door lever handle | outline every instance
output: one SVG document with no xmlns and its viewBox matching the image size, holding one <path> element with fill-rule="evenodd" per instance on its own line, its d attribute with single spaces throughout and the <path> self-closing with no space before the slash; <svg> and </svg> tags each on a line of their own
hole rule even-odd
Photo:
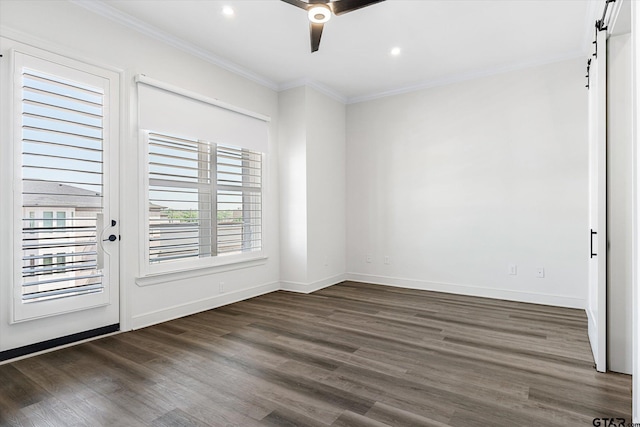
<svg viewBox="0 0 640 427">
<path fill-rule="evenodd" d="M 592 230 L 591 228 L 590 241 L 590 258 L 592 258 L 595 256 L 597 256 L 597 253 L 594 253 L 593 250 L 593 236 L 598 234 L 597 233 L 597 232 Z"/>
<path fill-rule="evenodd" d="M 101 271 L 104 267 L 104 254 L 110 255 L 108 251 L 105 250 L 103 243 L 107 241 L 114 242 L 119 238 L 114 234 L 109 235 L 107 239 L 103 239 L 109 227 L 104 227 L 105 221 L 103 213 L 97 213 L 96 215 L 97 247 L 97 269 Z M 111 219 L 110 223 L 113 228 L 116 224 L 116 220 Z"/>
</svg>

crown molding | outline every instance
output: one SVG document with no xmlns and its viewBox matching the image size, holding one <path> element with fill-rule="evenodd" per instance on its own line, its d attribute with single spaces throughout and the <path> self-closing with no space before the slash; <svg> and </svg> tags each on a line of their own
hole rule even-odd
<svg viewBox="0 0 640 427">
<path fill-rule="evenodd" d="M 278 86 L 278 91 L 283 91 L 295 88 L 304 86 L 312 88 L 318 92 L 323 94 L 345 105 L 349 99 L 338 92 L 312 79 L 306 78 L 302 78 L 293 81 L 284 83 Z"/>
<path fill-rule="evenodd" d="M 585 18 L 584 50 L 576 51 L 564 55 L 542 58 L 530 61 L 524 61 L 503 67 L 497 67 L 463 73 L 436 79 L 428 80 L 383 91 L 351 97 L 346 96 L 337 91 L 310 78 L 303 78 L 279 84 L 272 80 L 181 39 L 167 33 L 132 16 L 120 11 L 101 0 L 67 0 L 70 2 L 113 21 L 174 47 L 277 92 L 303 86 L 307 86 L 343 104 L 351 104 L 369 101 L 377 99 L 456 83 L 527 68 L 583 57 L 590 53 L 591 43 L 595 22 L 602 10 L 599 6 L 602 2 L 598 0 L 590 0 Z"/>
<path fill-rule="evenodd" d="M 156 39 L 166 44 L 195 56 L 217 66 L 275 91 L 278 91 L 278 84 L 270 79 L 214 54 L 193 44 L 169 34 L 128 14 L 122 12 L 100 0 L 68 0 L 72 3 L 129 28 Z"/>
<path fill-rule="evenodd" d="M 599 14 L 600 15 L 604 6 L 604 0 L 592 0 L 588 2 L 587 11 L 585 17 L 585 27 L 583 39 L 583 47 L 585 55 L 590 55 L 592 52 L 592 43 L 594 39 L 595 27 L 595 22 L 600 18 Z"/>
<path fill-rule="evenodd" d="M 491 68 L 448 76 L 440 79 L 429 80 L 376 93 L 348 98 L 347 104 L 352 104 L 369 101 L 391 96 L 409 93 L 436 87 L 445 86 L 457 83 L 525 69 L 585 57 L 585 53 L 581 51 L 575 51 L 568 54 L 543 58 L 530 61 L 524 61 L 507 66 Z"/>
</svg>

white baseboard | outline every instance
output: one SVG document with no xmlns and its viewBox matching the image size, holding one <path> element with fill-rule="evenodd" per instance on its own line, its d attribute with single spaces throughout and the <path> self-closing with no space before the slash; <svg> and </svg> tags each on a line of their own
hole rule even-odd
<svg viewBox="0 0 640 427">
<path fill-rule="evenodd" d="M 346 280 L 382 285 L 466 295 L 514 301 L 583 309 L 586 305 L 584 300 L 576 298 L 554 295 L 524 292 L 456 284 L 441 283 L 357 273 L 345 273 L 308 283 L 285 281 L 269 283 L 233 292 L 225 293 L 191 302 L 168 307 L 164 309 L 133 316 L 131 324 L 133 329 L 138 329 L 240 301 L 275 291 L 282 290 L 307 294 L 342 282 Z"/>
<path fill-rule="evenodd" d="M 330 277 L 317 281 L 309 283 L 305 283 L 285 281 L 280 281 L 280 289 L 287 291 L 303 293 L 308 294 L 324 288 L 330 286 L 343 282 L 345 279 L 345 274 L 342 274 Z"/>
<path fill-rule="evenodd" d="M 588 322 L 588 335 L 593 356 L 594 356 L 594 360 L 597 358 L 596 353 L 596 349 L 594 346 L 596 342 L 597 336 L 597 327 L 595 318 L 595 314 L 590 308 L 586 308 L 585 311 L 587 316 Z"/>
<path fill-rule="evenodd" d="M 345 280 L 345 275 L 342 274 L 310 283 L 286 282 L 274 282 L 238 291 L 220 294 L 215 296 L 191 302 L 168 307 L 164 309 L 138 315 L 133 317 L 131 323 L 133 330 L 138 329 L 197 313 L 244 300 L 279 290 L 283 290 L 304 293 L 310 293 L 341 282 Z"/>
<path fill-rule="evenodd" d="M 273 282 L 257 286 L 232 292 L 225 293 L 195 301 L 183 304 L 175 305 L 164 309 L 142 314 L 132 318 L 131 326 L 134 330 L 204 311 L 244 300 L 275 291 L 280 289 L 280 282 Z"/>
<path fill-rule="evenodd" d="M 457 284 L 441 283 L 411 279 L 391 277 L 357 273 L 346 273 L 346 280 L 367 283 L 415 289 L 473 296 L 513 301 L 581 309 L 585 308 L 586 304 L 585 300 L 578 298 L 547 294 L 525 292 Z"/>
</svg>

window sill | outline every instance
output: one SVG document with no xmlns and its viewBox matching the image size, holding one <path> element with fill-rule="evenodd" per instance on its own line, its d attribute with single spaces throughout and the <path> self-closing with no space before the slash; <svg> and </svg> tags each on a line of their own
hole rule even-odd
<svg viewBox="0 0 640 427">
<path fill-rule="evenodd" d="M 239 261 L 235 261 L 225 264 L 201 267 L 162 273 L 152 274 L 136 278 L 135 281 L 138 287 L 143 287 L 150 286 L 180 280 L 187 279 L 225 272 L 260 266 L 266 264 L 268 257 L 262 256 Z"/>
</svg>

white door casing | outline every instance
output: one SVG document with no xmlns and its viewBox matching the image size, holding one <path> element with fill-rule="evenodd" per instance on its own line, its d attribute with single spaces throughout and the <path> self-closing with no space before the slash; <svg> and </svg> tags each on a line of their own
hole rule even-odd
<svg viewBox="0 0 640 427">
<path fill-rule="evenodd" d="M 589 72 L 589 228 L 590 247 L 588 301 L 587 308 L 589 337 L 597 371 L 606 372 L 606 244 L 607 240 L 606 231 L 606 60 L 607 56 L 606 45 L 606 31 L 597 31 L 595 48 L 597 52 L 592 56 Z"/>
</svg>

